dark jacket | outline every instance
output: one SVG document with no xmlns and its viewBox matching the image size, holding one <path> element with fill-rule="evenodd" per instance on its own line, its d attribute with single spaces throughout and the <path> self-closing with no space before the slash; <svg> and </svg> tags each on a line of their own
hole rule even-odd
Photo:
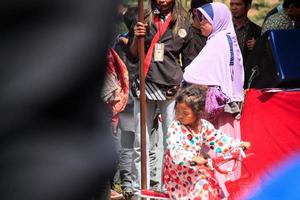
<svg viewBox="0 0 300 200">
<path fill-rule="evenodd" d="M 207 38 L 203 36 L 202 35 L 200 30 L 191 25 L 189 29 L 186 45 L 183 50 L 182 63 L 184 67 L 188 66 L 199 53 L 202 50 L 206 43 Z"/>
<path fill-rule="evenodd" d="M 251 21 L 249 19 L 249 30 L 246 38 L 254 38 L 256 40 L 260 37 L 261 33 L 261 27 L 257 25 Z M 248 57 L 251 52 L 247 47 L 246 43 L 244 46 L 244 47 L 245 48 L 241 49 L 243 56 L 244 63 L 245 63 Z M 245 43 L 248 41 L 246 39 Z"/>
<path fill-rule="evenodd" d="M 165 44 L 164 51 L 164 62 L 155 62 L 152 60 L 150 64 L 149 70 L 146 77 L 146 81 L 154 82 L 155 83 L 166 86 L 170 86 L 179 85 L 182 80 L 183 73 L 182 68 L 179 57 L 183 50 L 187 45 L 185 44 L 188 42 L 189 20 L 187 19 L 181 29 L 184 29 L 186 33 L 185 37 L 179 36 L 177 33 L 174 38 L 172 31 L 173 26 L 174 25 L 170 24 L 165 33 L 160 37 L 160 42 Z M 147 52 L 153 38 L 157 31 L 157 27 L 153 24 L 148 27 L 148 33 L 145 38 L 145 56 Z M 131 44 L 134 35 L 133 26 L 129 33 L 130 37 L 130 41 L 129 44 Z"/>
</svg>

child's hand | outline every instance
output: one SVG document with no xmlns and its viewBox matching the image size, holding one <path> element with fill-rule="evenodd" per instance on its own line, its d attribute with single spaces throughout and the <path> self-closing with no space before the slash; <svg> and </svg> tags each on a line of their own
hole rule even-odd
<svg viewBox="0 0 300 200">
<path fill-rule="evenodd" d="M 198 165 L 203 165 L 207 163 L 207 160 L 201 156 L 197 156 L 193 158 L 193 162 L 194 162 Z"/>
<path fill-rule="evenodd" d="M 240 147 L 244 150 L 248 149 L 249 147 L 250 149 L 251 143 L 246 141 L 242 141 L 240 144 Z"/>
</svg>

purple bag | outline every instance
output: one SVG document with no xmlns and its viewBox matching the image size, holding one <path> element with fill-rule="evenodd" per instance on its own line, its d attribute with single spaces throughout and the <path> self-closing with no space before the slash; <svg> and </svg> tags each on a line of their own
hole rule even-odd
<svg viewBox="0 0 300 200">
<path fill-rule="evenodd" d="M 216 86 L 209 86 L 207 91 L 205 109 L 205 118 L 208 120 L 212 121 L 216 119 L 218 115 L 224 111 L 224 108 L 226 104 L 230 101 L 230 98 L 225 94 L 221 91 L 220 87 Z"/>
</svg>

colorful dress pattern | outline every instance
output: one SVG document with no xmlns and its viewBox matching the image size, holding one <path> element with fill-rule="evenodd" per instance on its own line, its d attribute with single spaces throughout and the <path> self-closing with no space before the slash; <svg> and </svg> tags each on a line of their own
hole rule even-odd
<svg viewBox="0 0 300 200">
<path fill-rule="evenodd" d="M 178 121 L 173 121 L 168 130 L 167 144 L 168 144 L 166 155 L 164 161 L 164 182 L 171 199 L 190 200 L 194 200 L 207 199 L 211 200 L 216 199 L 220 199 L 220 190 L 216 180 L 214 179 L 213 172 L 209 167 L 196 165 L 192 167 L 190 163 L 195 156 L 201 156 L 201 148 L 202 144 L 207 145 L 217 153 L 227 153 L 234 150 L 240 143 L 234 141 L 228 136 L 227 136 L 220 131 L 214 128 L 212 124 L 206 120 L 202 119 L 200 121 L 199 131 L 195 132 L 183 125 Z"/>
</svg>

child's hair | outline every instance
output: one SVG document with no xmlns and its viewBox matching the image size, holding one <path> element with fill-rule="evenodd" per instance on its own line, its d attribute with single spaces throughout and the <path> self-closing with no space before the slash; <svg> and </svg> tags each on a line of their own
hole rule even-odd
<svg viewBox="0 0 300 200">
<path fill-rule="evenodd" d="M 175 108 L 177 103 L 185 103 L 190 107 L 197 117 L 203 116 L 205 108 L 206 95 L 208 87 L 203 85 L 190 85 L 180 90 L 177 96 L 176 95 L 176 99 Z"/>
</svg>

